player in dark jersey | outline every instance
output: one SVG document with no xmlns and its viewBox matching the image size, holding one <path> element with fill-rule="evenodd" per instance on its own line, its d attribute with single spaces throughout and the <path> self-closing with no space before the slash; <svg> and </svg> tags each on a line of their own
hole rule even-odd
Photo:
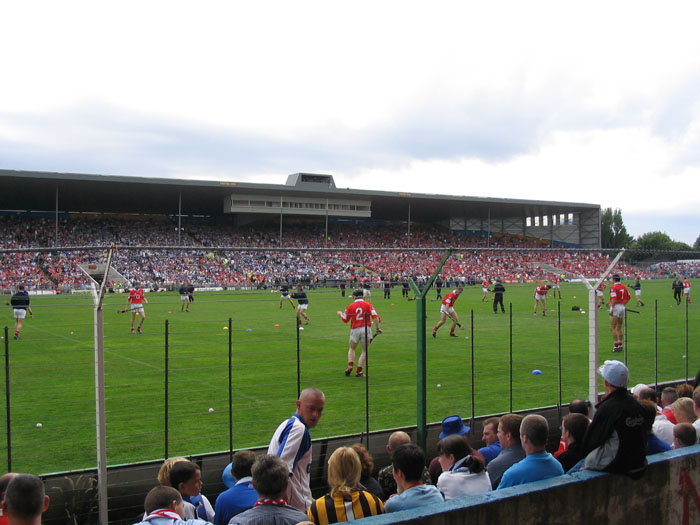
<svg viewBox="0 0 700 525">
<path fill-rule="evenodd" d="M 13 308 L 13 316 L 15 320 L 14 333 L 14 339 L 17 340 L 21 331 L 27 311 L 33 319 L 33 312 L 30 306 L 30 298 L 29 293 L 25 290 L 24 285 L 19 284 L 17 288 L 17 292 L 12 296 L 9 303 Z"/>
<path fill-rule="evenodd" d="M 292 294 L 292 298 L 297 300 L 297 306 L 296 308 L 297 312 L 298 326 L 301 326 L 303 317 L 306 321 L 307 326 L 311 321 L 306 313 L 309 303 L 308 297 L 301 284 L 297 284 L 296 291 Z"/>
<path fill-rule="evenodd" d="M 290 305 L 295 308 L 294 302 L 293 301 L 289 294 L 289 289 L 287 284 L 283 282 L 280 286 L 280 299 L 279 308 L 282 309 L 282 306 L 285 301 L 289 301 Z"/>
</svg>

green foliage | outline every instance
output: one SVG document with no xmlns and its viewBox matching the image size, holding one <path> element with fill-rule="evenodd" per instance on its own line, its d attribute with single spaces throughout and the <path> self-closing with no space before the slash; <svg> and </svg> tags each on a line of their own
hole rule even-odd
<svg viewBox="0 0 700 525">
<path fill-rule="evenodd" d="M 622 218 L 621 209 L 607 208 L 603 210 L 601 218 L 601 240 L 603 248 L 629 248 L 634 238 L 628 234 Z"/>
<path fill-rule="evenodd" d="M 666 233 L 658 231 L 646 233 L 636 239 L 633 247 L 639 249 L 654 251 L 674 251 L 678 252 L 685 251 L 690 251 L 693 249 L 686 243 L 672 240 Z"/>
</svg>

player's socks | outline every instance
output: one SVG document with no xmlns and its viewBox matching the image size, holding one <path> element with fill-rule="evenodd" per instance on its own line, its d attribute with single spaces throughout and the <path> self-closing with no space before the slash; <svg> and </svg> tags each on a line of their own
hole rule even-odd
<svg viewBox="0 0 700 525">
<path fill-rule="evenodd" d="M 348 366 L 345 372 L 345 375 L 348 376 L 352 373 L 354 364 L 354 361 L 349 361 L 348 364 Z"/>
<path fill-rule="evenodd" d="M 358 366 L 357 368 L 356 377 L 360 377 L 363 376 L 362 367 Z"/>
<path fill-rule="evenodd" d="M 432 333 L 432 337 L 435 338 L 436 338 L 437 331 L 435 328 Z"/>
<path fill-rule="evenodd" d="M 452 337 L 458 337 L 454 332 L 450 332 L 449 336 Z"/>
<path fill-rule="evenodd" d="M 131 334 L 135 334 L 135 332 L 134 328 L 131 328 Z"/>
</svg>

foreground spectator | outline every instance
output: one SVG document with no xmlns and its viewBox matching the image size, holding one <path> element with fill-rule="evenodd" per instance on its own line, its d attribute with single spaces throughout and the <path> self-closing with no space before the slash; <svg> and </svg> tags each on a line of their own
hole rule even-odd
<svg viewBox="0 0 700 525">
<path fill-rule="evenodd" d="M 307 519 L 306 514 L 287 504 L 285 499 L 290 481 L 289 471 L 285 462 L 276 456 L 267 454 L 258 457 L 252 467 L 252 483 L 259 496 L 259 498 L 254 507 L 234 516 L 229 523 L 236 525 L 294 525 Z"/>
<path fill-rule="evenodd" d="M 562 438 L 566 445 L 566 449 L 555 457 L 561 464 L 564 471 L 568 471 L 583 458 L 582 441 L 589 424 L 589 420 L 586 415 L 579 413 L 569 413 L 562 421 Z"/>
<path fill-rule="evenodd" d="M 673 431 L 674 439 L 672 448 L 677 449 L 694 445 L 697 443 L 697 433 L 694 426 L 692 424 L 685 422 L 676 424 Z"/>
<path fill-rule="evenodd" d="M 429 504 L 443 502 L 444 498 L 440 492 L 435 486 L 426 484 L 423 481 L 425 470 L 425 457 L 423 451 L 416 445 L 410 443 L 397 447 L 394 451 L 392 457 L 393 475 L 400 494 L 391 497 L 385 504 L 385 512 L 393 512 L 418 507 Z"/>
<path fill-rule="evenodd" d="M 590 421 L 590 401 L 579 398 L 576 398 L 570 402 L 568 407 L 569 411 L 569 414 L 575 413 L 582 414 Z M 558 450 L 554 453 L 554 457 L 557 458 L 565 451 L 566 451 L 568 446 L 564 438 L 563 433 L 563 427 L 562 430 L 562 435 L 560 439 Z"/>
<path fill-rule="evenodd" d="M 190 519 L 184 520 L 185 508 L 183 498 L 179 491 L 171 487 L 162 485 L 157 486 L 150 490 L 146 497 L 144 505 L 145 509 L 145 516 L 142 522 L 135 525 L 211 525 L 210 522 L 198 519 Z"/>
<path fill-rule="evenodd" d="M 657 416 L 656 405 L 653 401 L 643 399 L 639 401 L 644 413 L 644 425 L 647 436 L 646 454 L 651 455 L 666 451 L 671 450 L 670 445 L 659 439 L 653 431 L 653 425 Z"/>
<path fill-rule="evenodd" d="M 208 521 L 214 521 L 214 510 L 208 499 L 201 492 L 202 486 L 201 471 L 198 465 L 190 461 L 178 461 L 172 465 L 170 472 L 170 485 L 179 491 L 182 496 L 183 501 L 188 504 L 184 506 L 184 517 L 188 519 L 198 518 Z"/>
<path fill-rule="evenodd" d="M 439 461 L 443 471 L 438 479 L 437 487 L 443 494 L 446 500 L 454 499 L 459 497 L 487 492 L 492 489 L 489 476 L 485 469 L 484 461 L 472 455 L 473 451 L 464 436 L 452 435 L 441 440 L 438 444 Z"/>
<path fill-rule="evenodd" d="M 542 415 L 532 414 L 524 418 L 520 426 L 520 439 L 526 454 L 526 458 L 515 464 L 505 471 L 499 484 L 498 489 L 514 486 L 558 476 L 565 474 L 562 465 L 552 455 L 545 450 L 549 429 L 547 421 Z"/>
<path fill-rule="evenodd" d="M 312 460 L 312 444 L 309 430 L 317 425 L 322 415 L 325 405 L 325 396 L 322 391 L 316 388 L 305 388 L 296 403 L 296 411 L 290 418 L 279 425 L 272 438 L 267 453 L 278 456 L 288 465 L 290 478 L 288 500 L 290 505 L 303 512 L 307 510 L 313 500 L 311 494 L 309 473 Z"/>
<path fill-rule="evenodd" d="M 352 521 L 366 517 L 384 513 L 384 508 L 381 500 L 372 494 L 359 488 L 359 482 L 361 475 L 361 464 L 358 455 L 351 447 L 340 447 L 334 451 L 328 462 L 328 482 L 331 489 L 329 493 L 313 502 L 308 511 L 308 518 L 317 525 L 326 525 L 332 523 Z"/>
<path fill-rule="evenodd" d="M 227 525 L 232 517 L 252 507 L 258 500 L 258 495 L 252 484 L 252 467 L 256 458 L 255 454 L 251 451 L 244 450 L 236 452 L 232 457 L 231 472 L 236 480 L 236 484 L 223 492 L 217 497 L 215 505 L 215 519 L 214 523 L 217 525 Z"/>
<path fill-rule="evenodd" d="M 499 419 L 498 417 L 492 417 L 484 421 L 483 428 L 482 439 L 486 446 L 478 449 L 487 464 L 500 454 L 501 450 L 501 446 L 497 435 Z"/>
<path fill-rule="evenodd" d="M 374 462 L 372 457 L 368 450 L 360 444 L 352 444 L 352 449 L 357 453 L 361 463 L 361 473 L 360 484 L 364 489 L 373 494 L 382 500 L 385 500 L 384 492 L 376 479 L 372 475 L 374 467 Z"/>
<path fill-rule="evenodd" d="M 464 424 L 462 418 L 457 415 L 444 418 L 441 425 L 441 432 L 438 437 L 442 439 L 451 435 L 455 435 L 466 436 L 470 429 L 470 427 Z M 440 475 L 443 471 L 438 457 L 433 458 L 428 468 L 432 484 L 437 484 L 437 481 Z M 474 454 L 483 459 L 480 453 L 477 452 Z"/>
<path fill-rule="evenodd" d="M 384 492 L 385 498 L 389 498 L 392 495 L 397 493 L 397 484 L 393 475 L 393 462 L 379 471 L 377 478 Z M 393 452 L 402 445 L 411 443 L 411 438 L 406 432 L 400 431 L 396 431 L 391 434 L 388 441 L 386 449 L 389 456 L 393 458 Z M 427 468 L 423 465 L 423 470 L 420 479 L 423 484 L 431 484 L 430 475 Z"/>
<path fill-rule="evenodd" d="M 685 397 L 679 397 L 665 408 L 665 413 L 656 418 L 653 428 L 654 433 L 667 444 L 672 445 L 674 440 L 673 433 L 674 425 L 678 423 L 694 423 L 695 419 L 695 414 L 693 408 L 693 403 L 692 399 Z"/>
<path fill-rule="evenodd" d="M 521 444 L 520 437 L 520 426 L 524 416 L 516 414 L 507 414 L 501 417 L 498 427 L 498 437 L 501 445 L 502 451 L 495 459 L 491 461 L 488 467 L 492 488 L 497 488 L 501 480 L 502 475 L 509 467 L 525 458 L 526 454 Z"/>
<path fill-rule="evenodd" d="M 9 481 L 1 506 L 2 506 L 3 516 L 7 517 L 9 523 L 13 525 L 40 525 L 42 520 L 42 514 L 48 509 L 50 500 L 45 493 L 44 485 L 40 478 L 29 474 L 18 474 Z"/>
<path fill-rule="evenodd" d="M 695 422 L 693 424 L 698 434 L 698 442 L 700 442 L 700 389 L 696 388 L 693 393 L 693 408 L 696 418 Z"/>
<path fill-rule="evenodd" d="M 616 360 L 608 360 L 598 369 L 603 378 L 606 394 L 596 406 L 596 412 L 583 440 L 583 450 L 585 457 L 583 468 L 593 470 L 627 474 L 636 479 L 642 476 L 646 468 L 646 433 L 644 429 L 644 412 L 641 406 L 628 391 L 629 371 L 625 364 Z"/>
<path fill-rule="evenodd" d="M 4 498 L 5 492 L 9 483 L 17 474 L 15 473 L 7 473 L 0 477 L 0 525 L 8 525 L 9 521 L 2 511 L 2 502 Z"/>
</svg>

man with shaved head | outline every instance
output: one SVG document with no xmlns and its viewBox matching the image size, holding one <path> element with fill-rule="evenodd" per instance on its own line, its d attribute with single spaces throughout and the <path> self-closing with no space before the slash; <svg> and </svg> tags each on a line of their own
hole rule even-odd
<svg viewBox="0 0 700 525">
<path fill-rule="evenodd" d="M 392 495 L 397 493 L 397 484 L 393 474 L 393 464 L 390 464 L 379 471 L 377 479 L 384 491 L 385 497 L 388 498 Z M 388 454 L 392 456 L 394 451 L 402 445 L 411 443 L 411 438 L 405 431 L 396 431 L 390 435 L 386 449 Z M 424 466 L 421 478 L 422 484 L 431 484 L 430 475 L 428 469 Z"/>
<path fill-rule="evenodd" d="M 49 503 L 49 497 L 45 494 L 44 485 L 41 479 L 36 476 L 28 474 L 18 474 L 9 481 L 2 503 L 3 516 L 7 516 L 9 524 L 36 525 L 40 525 L 42 514 L 48 509 Z"/>
<path fill-rule="evenodd" d="M 312 444 L 309 430 L 317 425 L 322 415 L 325 404 L 325 394 L 317 388 L 306 388 L 301 393 L 296 405 L 296 411 L 291 417 L 280 424 L 272 437 L 267 454 L 276 455 L 286 463 L 290 473 L 287 502 L 292 506 L 303 512 L 307 511 L 313 501 L 310 488 L 310 473 L 312 458 Z"/>
</svg>

